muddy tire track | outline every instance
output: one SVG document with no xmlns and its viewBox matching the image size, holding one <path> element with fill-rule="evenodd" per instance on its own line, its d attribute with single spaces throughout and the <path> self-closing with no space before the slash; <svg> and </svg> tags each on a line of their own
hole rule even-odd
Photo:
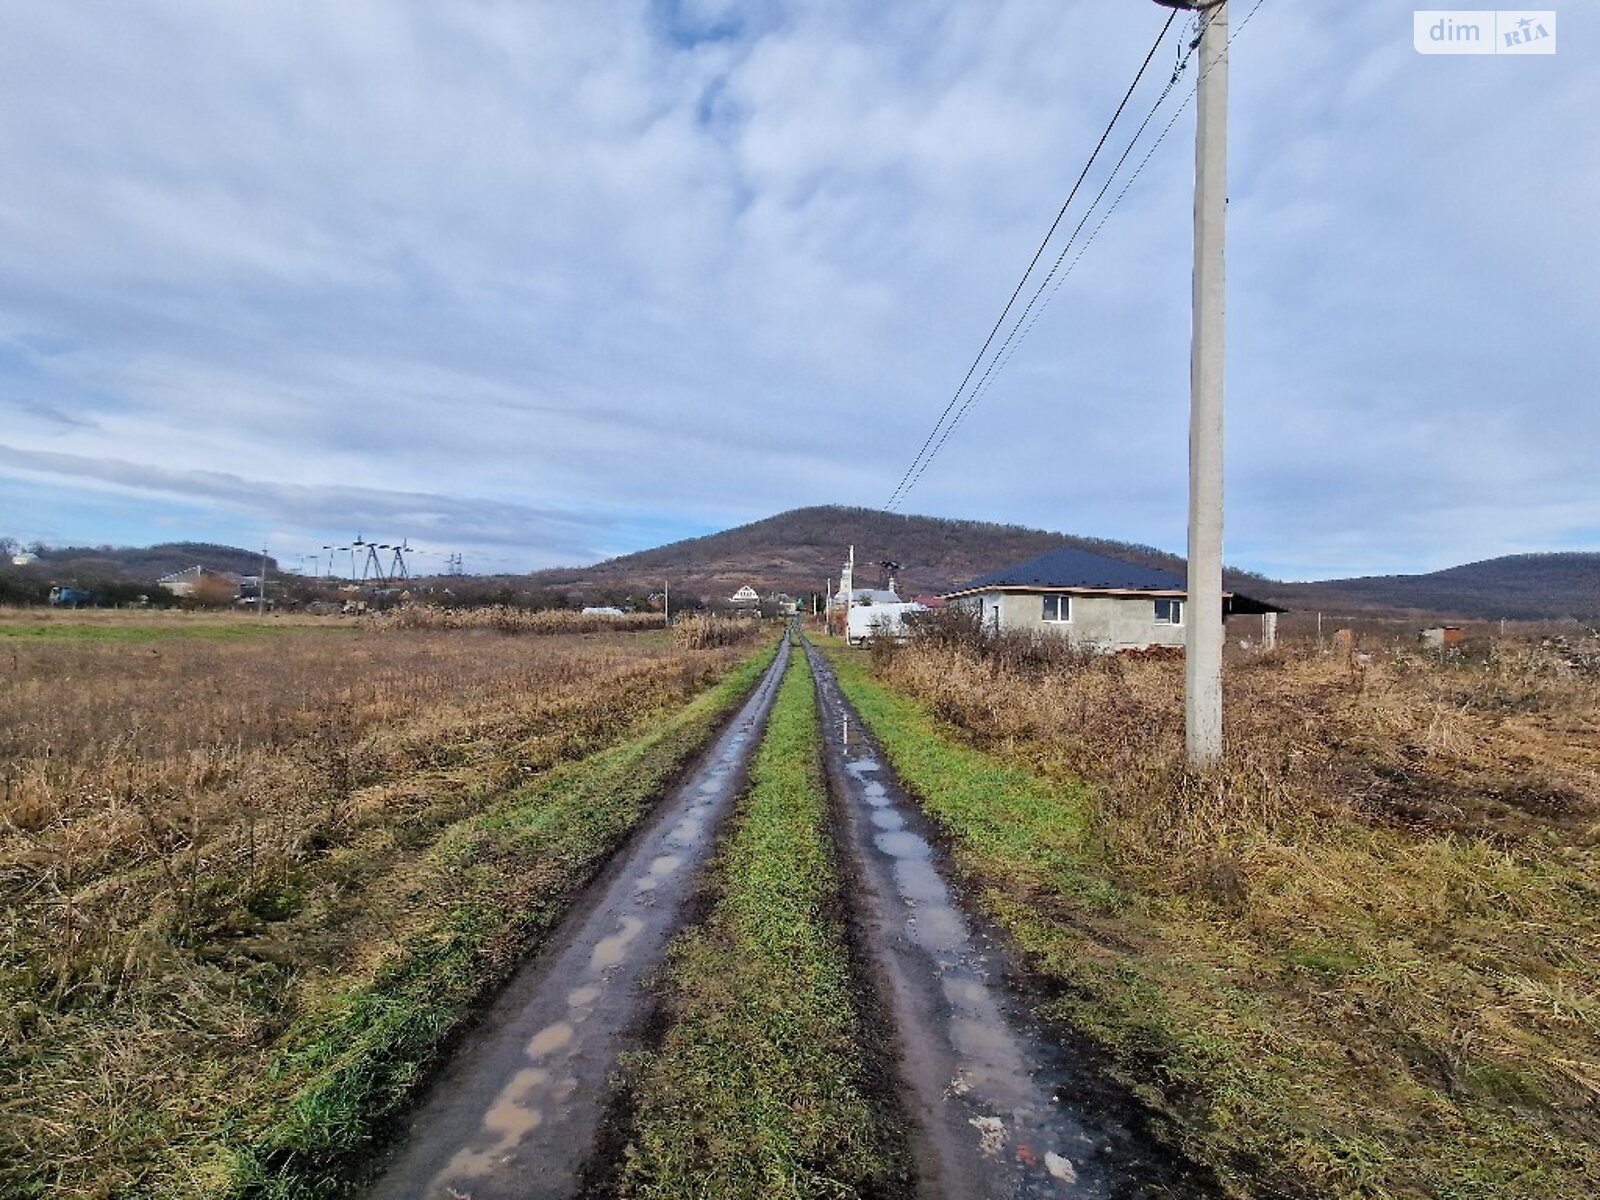
<svg viewBox="0 0 1600 1200">
<path fill-rule="evenodd" d="M 574 1196 L 599 1138 L 619 1056 L 636 1044 L 652 1001 L 642 984 L 683 922 L 700 874 L 714 848 L 717 831 L 740 790 L 791 653 L 788 637 L 757 688 L 683 782 L 674 790 L 567 916 L 547 947 L 514 977 L 430 1088 L 366 1194 L 376 1200 L 550 1200 Z"/>
<path fill-rule="evenodd" d="M 1212 1182 L 1149 1135 L 1147 1111 L 1125 1090 L 1104 1076 L 1081 1041 L 1056 1038 L 1035 1016 L 999 931 L 965 909 L 949 878 L 935 829 L 898 782 L 884 755 L 840 689 L 830 663 L 807 642 L 805 651 L 816 681 L 823 728 L 825 765 L 842 823 L 838 843 L 850 861 L 852 920 L 896 1031 L 897 1065 L 918 1173 L 917 1196 L 942 1200 L 1034 1200 L 1040 1198 L 1212 1197 L 1220 1194 Z"/>
</svg>

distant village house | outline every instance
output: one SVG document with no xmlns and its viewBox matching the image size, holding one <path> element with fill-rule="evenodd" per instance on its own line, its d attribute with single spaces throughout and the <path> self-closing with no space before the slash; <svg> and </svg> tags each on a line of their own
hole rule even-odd
<svg viewBox="0 0 1600 1200">
<path fill-rule="evenodd" d="M 1157 647 L 1181 647 L 1185 644 L 1186 580 L 1174 573 L 1133 563 L 1067 546 L 983 576 L 943 595 L 947 604 L 979 613 L 984 629 L 1054 634 L 1065 637 L 1074 645 L 1100 651 L 1142 650 Z M 1224 615 L 1278 613 L 1281 608 L 1232 593 L 1224 593 Z"/>
<path fill-rule="evenodd" d="M 239 581 L 233 576 L 197 565 L 158 578 L 155 583 L 181 598 L 190 598 L 211 593 L 219 596 L 225 588 L 231 599 Z"/>
</svg>

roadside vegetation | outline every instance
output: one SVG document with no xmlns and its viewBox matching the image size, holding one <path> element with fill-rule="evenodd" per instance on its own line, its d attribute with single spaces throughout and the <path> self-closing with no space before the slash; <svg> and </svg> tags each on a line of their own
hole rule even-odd
<svg viewBox="0 0 1600 1200">
<path fill-rule="evenodd" d="M 1600 646 L 1504 643 L 1444 658 L 1378 644 L 1326 654 L 1311 644 L 1237 659 L 1227 670 L 1229 752 L 1219 770 L 1194 775 L 1183 760 L 1182 662 L 1081 656 L 1038 643 L 973 639 L 947 626 L 872 660 L 833 648 L 841 681 L 908 784 L 949 834 L 957 861 L 980 904 L 1006 926 L 1057 996 L 1045 1011 L 1104 1044 L 1123 1079 L 1165 1116 L 1167 1133 L 1242 1196 L 1447 1197 L 1453 1200 L 1580 1200 L 1600 1193 Z"/>
<path fill-rule="evenodd" d="M 886 1131 L 881 1104 L 873 1099 L 843 926 L 831 848 L 813 682 L 804 658 L 797 652 L 778 696 L 766 736 L 752 765 L 752 781 L 712 871 L 710 917 L 678 941 L 662 973 L 668 1028 L 659 1047 L 633 1063 L 635 1111 L 621 1191 L 627 1197 L 790 1198 L 879 1196 L 904 1192 L 910 1172 L 902 1150 Z"/>
<path fill-rule="evenodd" d="M 505 634 L 548 635 L 627 631 L 660 630 L 664 628 L 665 618 L 659 613 L 640 612 L 617 615 L 560 610 L 534 610 L 507 604 L 467 607 L 448 607 L 436 605 L 407 605 L 375 613 L 367 618 L 374 630 L 490 630 Z"/>
<path fill-rule="evenodd" d="M 22 1196 L 311 1194 L 337 1178 L 418 1081 L 458 1023 L 540 936 L 752 684 L 771 651 L 754 625 L 742 644 L 695 651 L 633 634 L 507 638 L 488 631 L 398 631 L 388 635 L 284 623 L 273 636 L 49 637 L 0 640 L 0 1054 L 0 1194 Z"/>
</svg>

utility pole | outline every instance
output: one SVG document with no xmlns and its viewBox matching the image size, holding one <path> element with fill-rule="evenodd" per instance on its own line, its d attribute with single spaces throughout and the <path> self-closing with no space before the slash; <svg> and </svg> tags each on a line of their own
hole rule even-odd
<svg viewBox="0 0 1600 1200">
<path fill-rule="evenodd" d="M 1167 6 L 1196 11 L 1201 24 L 1198 54 L 1192 339 L 1191 346 L 1191 399 L 1185 686 L 1186 749 L 1190 763 L 1199 767 L 1217 762 L 1223 751 L 1222 662 L 1224 639 L 1222 571 L 1225 255 L 1227 176 L 1228 25 L 1226 0 L 1157 0 Z"/>
<path fill-rule="evenodd" d="M 664 580 L 663 587 L 663 603 L 664 625 L 670 627 L 670 587 L 669 582 Z"/>
<path fill-rule="evenodd" d="M 264 616 L 266 610 L 267 596 L 267 571 L 268 555 L 267 548 L 263 547 L 260 574 L 258 585 L 258 616 Z"/>
</svg>

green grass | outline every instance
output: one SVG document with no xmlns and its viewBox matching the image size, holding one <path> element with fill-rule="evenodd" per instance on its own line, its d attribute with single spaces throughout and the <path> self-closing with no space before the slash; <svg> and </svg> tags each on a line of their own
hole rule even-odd
<svg viewBox="0 0 1600 1200">
<path fill-rule="evenodd" d="M 382 961 L 369 985 L 323 998 L 290 1028 L 268 1081 L 240 1081 L 245 1097 L 209 1146 L 193 1148 L 194 1177 L 221 1183 L 201 1190 L 241 1196 L 308 1197 L 347 1193 L 351 1172 L 370 1151 L 386 1122 L 407 1106 L 449 1038 L 555 925 L 571 900 L 754 685 L 775 652 L 768 647 L 648 734 L 553 771 L 537 783 L 450 830 L 431 853 L 429 869 L 417 890 L 419 903 L 439 904 L 442 918 Z"/>
<path fill-rule="evenodd" d="M 889 1138 L 869 1096 L 848 954 L 838 913 L 838 885 L 827 834 L 827 800 L 821 774 L 817 709 L 810 672 L 797 654 L 775 705 L 767 734 L 753 764 L 751 786 L 714 868 L 715 905 L 706 923 L 679 939 L 665 972 L 666 1001 L 673 1020 L 660 1048 L 635 1063 L 635 1126 L 622 1189 L 628 1197 L 795 1198 L 883 1195 L 902 1185 L 907 1173 L 904 1155 Z"/>
</svg>

